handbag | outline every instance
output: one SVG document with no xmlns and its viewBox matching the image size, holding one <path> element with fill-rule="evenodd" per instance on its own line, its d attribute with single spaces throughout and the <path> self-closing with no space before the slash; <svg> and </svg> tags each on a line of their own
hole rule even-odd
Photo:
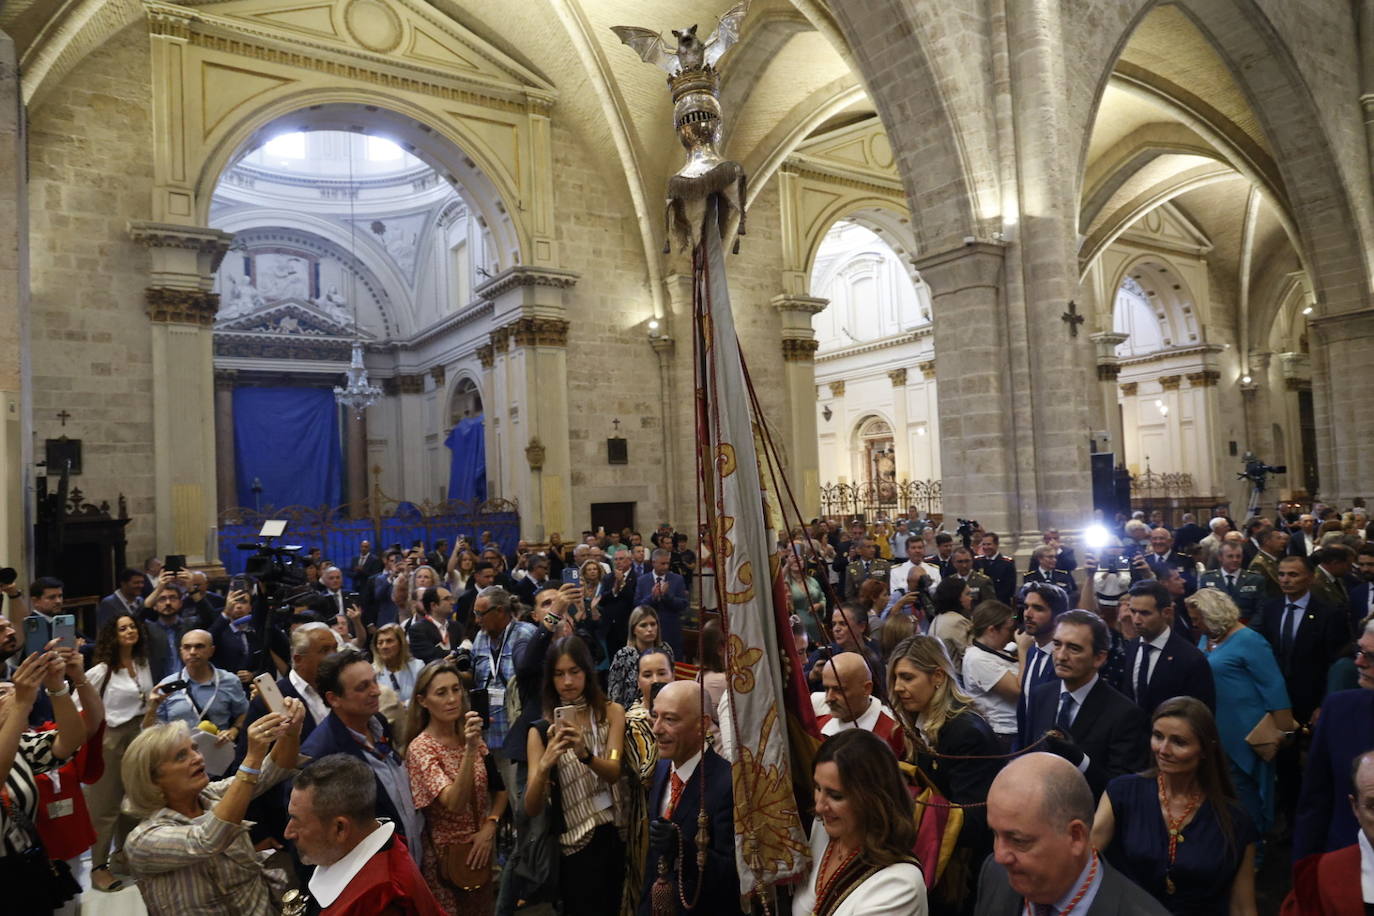
<svg viewBox="0 0 1374 916">
<path fill-rule="evenodd" d="M 543 903 L 557 903 L 560 898 L 561 835 L 564 829 L 561 808 L 561 793 L 555 770 L 550 775 L 550 799 L 540 814 L 528 819 L 520 833 L 518 846 L 509 867 L 512 871 L 512 890 L 517 901 L 524 905 Z M 538 730 L 546 742 L 550 723 L 541 719 L 531 726 Z"/>
<path fill-rule="evenodd" d="M 24 811 L 12 803 L 8 789 L 0 789 L 0 805 L 8 822 L 0 849 L 0 885 L 5 888 L 7 912 L 52 912 L 81 893 L 81 886 L 73 877 L 67 861 L 49 859 L 32 821 Z"/>
<path fill-rule="evenodd" d="M 474 841 L 468 840 L 441 846 L 435 843 L 437 858 L 437 871 L 440 879 L 458 890 L 469 892 L 482 888 L 492 880 L 493 866 L 491 859 L 482 868 L 474 868 L 467 863 L 474 846 Z"/>
<path fill-rule="evenodd" d="M 1271 712 L 1266 712 L 1247 735 L 1245 741 L 1258 756 L 1266 762 L 1274 759 L 1282 742 L 1287 735 L 1277 725 Z"/>
</svg>

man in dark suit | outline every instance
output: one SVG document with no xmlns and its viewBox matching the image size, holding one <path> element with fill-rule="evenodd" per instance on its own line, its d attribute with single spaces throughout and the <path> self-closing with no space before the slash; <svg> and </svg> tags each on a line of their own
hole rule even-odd
<svg viewBox="0 0 1374 916">
<path fill-rule="evenodd" d="M 235 593 L 234 598 L 215 619 L 209 631 L 215 646 L 214 657 L 217 667 L 237 674 L 243 683 L 245 692 L 249 691 L 249 682 L 257 673 L 268 670 L 271 665 L 266 653 L 261 635 L 253 625 L 251 602 L 243 595 Z"/>
<path fill-rule="evenodd" d="M 1199 543 L 1209 533 L 1207 529 L 1197 523 L 1192 513 L 1184 513 L 1182 517 L 1182 523 L 1173 533 L 1174 544 L 1180 549 Z"/>
<path fill-rule="evenodd" d="M 1063 913 L 1073 899 L 1072 916 L 1167 916 L 1168 910 L 1096 854 L 1090 838 L 1097 798 L 1078 771 L 1052 754 L 1030 754 L 1011 761 L 993 781 L 987 800 L 988 822 L 994 834 L 994 852 L 981 866 L 975 916 L 1019 916 L 1024 913 Z"/>
<path fill-rule="evenodd" d="M 942 578 L 950 574 L 953 570 L 951 559 L 955 544 L 953 536 L 947 532 L 940 531 L 935 536 L 935 553 L 924 558 L 925 562 L 936 567 Z"/>
<path fill-rule="evenodd" d="M 1278 564 L 1278 579 L 1284 596 L 1262 604 L 1258 629 L 1271 642 L 1286 682 L 1294 716 L 1300 724 L 1307 724 L 1324 697 L 1328 670 L 1350 640 L 1348 620 L 1316 597 L 1311 590 L 1313 573 L 1306 560 L 1300 557 L 1284 557 Z"/>
<path fill-rule="evenodd" d="M 1057 682 L 1052 655 L 1052 641 L 1056 619 L 1069 609 L 1067 593 L 1057 586 L 1041 583 L 1033 583 L 1024 587 L 1021 594 L 1023 610 L 1023 633 L 1017 636 L 1018 645 L 1025 644 L 1025 662 L 1022 674 L 1017 712 L 1018 730 L 1017 748 L 1028 746 L 1032 741 L 1030 734 L 1029 702 L 1031 693 L 1040 685 Z"/>
<path fill-rule="evenodd" d="M 1363 620 L 1374 614 L 1374 540 L 1362 546 L 1357 555 L 1357 570 L 1356 575 L 1361 583 L 1350 589 L 1350 616 L 1352 623 L 1352 630 L 1358 631 Z"/>
<path fill-rule="evenodd" d="M 155 682 L 164 679 L 180 668 L 180 645 L 183 635 L 198 627 L 195 621 L 185 620 L 181 617 L 182 593 L 177 586 L 169 583 L 158 586 L 145 602 L 142 614 L 149 637 L 147 656 Z"/>
<path fill-rule="evenodd" d="M 660 625 L 660 638 L 672 648 L 675 658 L 686 658 L 684 651 L 681 616 L 688 608 L 688 598 L 684 581 L 680 575 L 669 571 L 670 553 L 667 549 L 655 549 L 651 556 L 652 570 L 640 578 L 636 586 L 634 606 L 648 605 L 656 610 Z"/>
<path fill-rule="evenodd" d="M 1159 582 L 1147 580 L 1134 584 L 1129 591 L 1129 607 L 1138 637 L 1128 645 L 1125 675 L 1117 688 L 1136 703 L 1148 717 L 1163 700 L 1178 696 L 1190 696 L 1202 701 L 1215 712 L 1215 688 L 1210 664 L 1196 647 L 1178 634 L 1174 626 L 1175 605 L 1167 591 Z"/>
<path fill-rule="evenodd" d="M 1000 554 L 1000 538 L 995 532 L 985 531 L 979 541 L 980 556 L 975 560 L 975 568 L 991 580 L 996 598 L 1005 604 L 1010 605 L 1018 584 L 1014 561 Z"/>
<path fill-rule="evenodd" d="M 1167 528 L 1154 528 L 1149 533 L 1150 550 L 1145 554 L 1146 562 L 1157 578 L 1162 578 L 1162 573 L 1165 568 L 1172 568 L 1178 571 L 1184 580 L 1187 594 L 1191 594 L 1196 588 L 1196 564 L 1192 559 L 1175 550 L 1173 535 Z"/>
<path fill-rule="evenodd" d="M 1316 548 L 1316 521 L 1314 516 L 1310 514 L 1302 514 L 1294 525 L 1288 529 L 1290 540 L 1288 546 L 1288 554 L 1298 556 L 1309 556 Z"/>
<path fill-rule="evenodd" d="M 382 571 L 384 565 L 382 557 L 372 551 L 371 544 L 369 540 L 363 540 L 360 545 L 359 554 L 355 556 L 349 566 L 349 571 L 353 590 L 364 595 L 367 591 L 367 581 Z"/>
<path fill-rule="evenodd" d="M 384 556 L 382 569 L 369 579 L 363 592 L 365 622 L 369 625 L 381 626 L 399 622 L 399 612 L 393 600 L 393 589 L 398 568 L 403 564 L 404 555 L 399 551 L 391 550 Z"/>
<path fill-rule="evenodd" d="M 1347 797 L 1351 794 L 1350 767 L 1355 758 L 1374 748 L 1374 624 L 1369 624 L 1361 635 L 1356 663 L 1359 673 L 1358 688 L 1334 693 L 1327 697 L 1312 739 L 1302 781 L 1293 837 L 1293 854 L 1295 861 L 1307 855 L 1338 849 L 1348 844 L 1354 835 L 1355 824 Z"/>
<path fill-rule="evenodd" d="M 691 682 L 680 681 L 666 685 L 653 701 L 653 728 L 659 757 L 648 798 L 649 842 L 639 914 L 647 916 L 653 912 L 651 889 L 658 875 L 658 863 L 662 859 L 669 863 L 669 878 L 673 883 L 673 912 L 680 914 L 739 914 L 739 878 L 735 863 L 735 835 L 731 767 L 710 748 L 703 748 L 699 688 Z M 708 842 L 704 869 L 696 868 L 698 816 L 702 807 L 703 789 L 708 822 Z M 688 910 L 680 901 L 695 899 L 695 905 Z"/>
<path fill-rule="evenodd" d="M 541 589 L 551 584 L 549 577 L 549 563 L 546 557 L 535 555 L 528 563 L 528 570 L 527 575 L 517 582 L 514 593 L 525 606 L 533 606 L 535 594 Z"/>
<path fill-rule="evenodd" d="M 1066 738 L 1051 737 L 1046 746 L 1083 771 L 1095 797 L 1099 797 L 1111 779 L 1123 774 L 1141 772 L 1149 766 L 1149 721 L 1142 709 L 1098 676 L 1110 649 L 1110 632 L 1100 617 L 1088 611 L 1072 610 L 1058 617 L 1053 638 L 1053 656 L 1059 683 L 1044 684 L 1032 691 L 1029 707 L 1029 735 L 1036 740 L 1052 730 Z"/>
<path fill-rule="evenodd" d="M 143 602 L 144 573 L 136 569 L 126 568 L 120 572 L 115 591 L 102 599 L 97 608 L 97 633 L 108 622 L 119 616 L 129 615 L 138 620 Z"/>
<path fill-rule="evenodd" d="M 410 655 L 427 663 L 446 657 L 462 640 L 462 628 L 453 621 L 454 600 L 451 592 L 443 586 L 436 586 L 426 590 L 421 600 L 423 615 L 413 621 L 408 631 Z"/>
</svg>

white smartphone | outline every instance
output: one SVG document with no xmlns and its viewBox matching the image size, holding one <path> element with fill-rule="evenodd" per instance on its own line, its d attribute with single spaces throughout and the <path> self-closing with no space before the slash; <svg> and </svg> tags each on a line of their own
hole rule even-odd
<svg viewBox="0 0 1374 916">
<path fill-rule="evenodd" d="M 565 705 L 555 708 L 554 713 L 554 720 L 555 724 L 565 722 L 571 724 L 575 724 L 577 708 L 575 705 Z"/>
<path fill-rule="evenodd" d="M 270 673 L 263 673 L 254 678 L 254 683 L 258 689 L 258 693 L 270 712 L 281 714 L 285 714 L 286 710 L 283 696 L 277 684 Z"/>
</svg>

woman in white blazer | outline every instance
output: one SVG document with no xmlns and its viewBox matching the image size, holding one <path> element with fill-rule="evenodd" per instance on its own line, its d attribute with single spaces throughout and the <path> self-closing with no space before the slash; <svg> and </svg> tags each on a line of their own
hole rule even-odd
<svg viewBox="0 0 1374 916">
<path fill-rule="evenodd" d="M 853 728 L 828 738 L 817 753 L 813 769 L 815 818 L 811 832 L 812 868 L 793 902 L 793 916 L 927 916 L 926 890 L 920 866 L 911 852 L 916 838 L 911 799 L 890 748 L 871 732 Z"/>
</svg>

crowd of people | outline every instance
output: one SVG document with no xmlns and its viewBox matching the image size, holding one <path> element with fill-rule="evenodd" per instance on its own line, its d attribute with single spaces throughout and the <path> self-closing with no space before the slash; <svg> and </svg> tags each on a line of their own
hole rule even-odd
<svg viewBox="0 0 1374 916">
<path fill-rule="evenodd" d="M 133 882 L 150 913 L 505 914 L 546 903 L 565 914 L 742 913 L 728 732 L 729 668 L 723 628 L 699 597 L 712 576 L 710 553 L 664 525 L 645 544 L 636 532 L 586 532 L 579 543 L 518 544 L 510 557 L 490 537 L 359 553 L 335 564 L 311 549 L 289 584 L 235 575 L 220 596 L 200 571 L 127 569 L 96 611 L 93 638 L 20 645 L 27 617 L 50 625 L 63 608 L 63 583 L 50 577 L 2 587 L 0 714 L 0 873 L 12 879 L 14 913 L 60 913 L 82 888 L 72 875 L 88 851 L 92 892 L 114 892 Z M 1259 914 L 1256 872 L 1293 870 L 1285 915 L 1359 913 L 1373 904 L 1374 780 L 1374 535 L 1363 513 L 1283 506 L 1275 519 L 1182 518 L 1174 529 L 1139 513 L 1065 544 L 1049 530 L 1019 570 L 996 534 L 969 523 L 956 535 L 906 520 L 814 520 L 777 545 L 798 658 L 804 665 L 818 737 L 796 778 L 810 840 L 810 867 L 770 905 L 800 914 Z"/>
</svg>

